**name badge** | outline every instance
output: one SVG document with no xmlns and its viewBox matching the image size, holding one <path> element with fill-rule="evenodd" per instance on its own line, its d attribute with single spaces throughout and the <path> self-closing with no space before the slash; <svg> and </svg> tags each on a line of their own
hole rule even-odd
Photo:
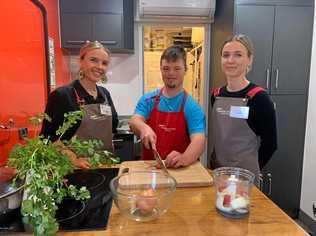
<svg viewBox="0 0 316 236">
<path fill-rule="evenodd" d="M 100 113 L 103 115 L 112 115 L 111 108 L 109 105 L 101 104 L 100 105 Z"/>
<path fill-rule="evenodd" d="M 230 108 L 230 112 L 229 116 L 233 118 L 248 119 L 249 113 L 249 107 L 247 106 L 231 106 Z"/>
</svg>

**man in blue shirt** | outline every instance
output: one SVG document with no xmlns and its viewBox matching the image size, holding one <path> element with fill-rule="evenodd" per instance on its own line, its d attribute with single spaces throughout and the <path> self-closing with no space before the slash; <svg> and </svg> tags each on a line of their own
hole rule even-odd
<svg viewBox="0 0 316 236">
<path fill-rule="evenodd" d="M 162 78 L 164 83 L 164 87 L 144 95 L 140 99 L 136 107 L 135 112 L 130 122 L 130 126 L 134 133 L 140 137 L 143 145 L 142 159 L 146 160 L 155 159 L 151 149 L 157 150 L 165 161 L 167 167 L 176 168 L 189 165 L 196 161 L 204 151 L 205 141 L 205 116 L 199 104 L 188 94 L 183 90 L 183 82 L 186 69 L 186 53 L 183 47 L 174 45 L 168 48 L 163 53 L 160 60 L 160 67 Z"/>
</svg>

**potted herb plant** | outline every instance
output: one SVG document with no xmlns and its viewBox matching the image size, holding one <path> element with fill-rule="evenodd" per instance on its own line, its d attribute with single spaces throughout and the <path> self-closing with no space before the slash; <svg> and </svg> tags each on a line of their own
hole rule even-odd
<svg viewBox="0 0 316 236">
<path fill-rule="evenodd" d="M 78 155 L 88 157 L 92 166 L 95 167 L 101 164 L 110 165 L 119 161 L 112 153 L 105 151 L 99 151 L 103 141 L 95 140 L 81 141 L 75 137 L 69 141 L 60 141 L 63 145 L 58 145 L 43 137 L 39 136 L 32 139 L 26 139 L 23 145 L 19 144 L 14 147 L 11 152 L 9 158 L 8 165 L 17 169 L 17 174 L 16 178 L 25 179 L 24 195 L 21 207 L 21 211 L 23 218 L 23 222 L 31 228 L 35 235 L 55 235 L 58 230 L 59 225 L 55 217 L 58 206 L 65 197 L 75 198 L 77 200 L 84 200 L 89 198 L 90 194 L 86 187 L 78 189 L 72 185 L 67 186 L 63 178 L 68 174 L 72 173 L 74 169 L 69 157 L 62 152 L 65 147 L 69 148 Z M 67 130 L 73 126 L 78 120 L 82 119 L 83 114 L 82 110 L 65 114 L 64 123 L 56 132 L 61 138 Z M 43 119 L 51 119 L 45 115 L 31 118 L 32 123 L 39 126 Z"/>
</svg>

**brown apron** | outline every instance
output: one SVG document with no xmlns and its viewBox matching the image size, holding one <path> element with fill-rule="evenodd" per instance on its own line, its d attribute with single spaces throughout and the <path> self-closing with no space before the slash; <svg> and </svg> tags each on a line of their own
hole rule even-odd
<svg viewBox="0 0 316 236">
<path fill-rule="evenodd" d="M 84 105 L 84 100 L 80 98 L 76 90 L 75 91 L 77 101 L 81 108 L 84 112 L 84 116 L 78 129 L 75 134 L 80 140 L 86 140 L 97 139 L 102 141 L 104 146 L 101 148 L 111 152 L 113 151 L 112 138 L 112 115 L 111 108 L 105 95 L 103 95 L 105 102 L 101 104 L 88 104 Z"/>
<path fill-rule="evenodd" d="M 258 185 L 259 176 L 260 172 L 258 158 L 258 151 L 260 144 L 260 139 L 247 124 L 248 115 L 242 112 L 238 113 L 238 111 L 243 111 L 247 110 L 247 106 L 248 98 L 217 97 L 216 96 L 212 112 L 213 128 L 213 134 L 215 153 L 212 158 L 212 167 L 214 168 L 226 166 L 229 167 L 238 167 L 246 169 L 254 173 L 256 177 L 256 182 Z"/>
</svg>

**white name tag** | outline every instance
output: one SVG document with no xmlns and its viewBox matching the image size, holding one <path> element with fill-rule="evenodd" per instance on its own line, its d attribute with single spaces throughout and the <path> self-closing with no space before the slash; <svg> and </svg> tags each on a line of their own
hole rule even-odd
<svg viewBox="0 0 316 236">
<path fill-rule="evenodd" d="M 111 108 L 109 105 L 101 104 L 100 105 L 100 111 L 102 115 L 112 115 Z"/>
<path fill-rule="evenodd" d="M 249 113 L 249 107 L 247 106 L 231 106 L 230 108 L 230 112 L 229 116 L 233 118 L 248 119 Z"/>
</svg>

